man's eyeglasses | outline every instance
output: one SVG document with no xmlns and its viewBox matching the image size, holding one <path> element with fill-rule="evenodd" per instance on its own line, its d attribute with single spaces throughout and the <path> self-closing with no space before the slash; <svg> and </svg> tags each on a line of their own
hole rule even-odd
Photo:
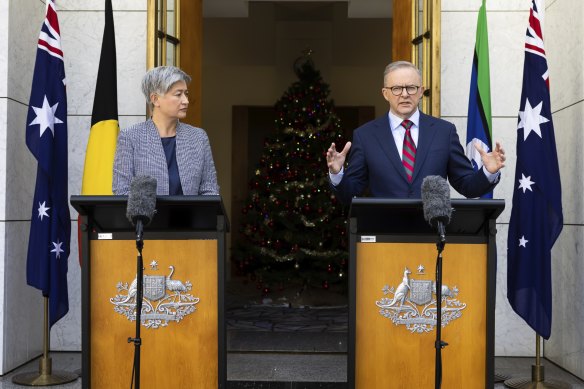
<svg viewBox="0 0 584 389">
<path fill-rule="evenodd" d="M 406 86 L 402 86 L 384 87 L 385 89 L 389 89 L 394 96 L 398 96 L 402 95 L 404 89 L 405 89 L 407 94 L 409 95 L 413 95 L 417 93 L 417 92 L 420 87 L 418 86 L 412 85 L 408 85 Z"/>
</svg>

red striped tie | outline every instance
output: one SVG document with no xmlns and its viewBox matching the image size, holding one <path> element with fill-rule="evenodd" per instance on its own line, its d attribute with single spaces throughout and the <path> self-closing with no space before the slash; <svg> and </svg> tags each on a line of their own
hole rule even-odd
<svg viewBox="0 0 584 389">
<path fill-rule="evenodd" d="M 411 135 L 411 131 L 410 130 L 413 124 L 414 123 L 408 120 L 404 120 L 401 124 L 406 130 L 403 145 L 402 162 L 409 182 L 412 182 L 416 152 L 416 146 Z"/>
</svg>

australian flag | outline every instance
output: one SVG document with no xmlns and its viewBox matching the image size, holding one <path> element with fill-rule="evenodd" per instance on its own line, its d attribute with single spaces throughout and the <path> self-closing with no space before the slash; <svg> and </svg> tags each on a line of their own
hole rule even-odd
<svg viewBox="0 0 584 389">
<path fill-rule="evenodd" d="M 526 39 L 523 78 L 523 87 L 520 104 L 517 137 L 517 159 L 512 208 L 508 236 L 508 289 L 507 293 L 509 302 L 515 311 L 540 335 L 546 339 L 550 338 L 552 317 L 551 260 L 551 250 L 563 227 L 563 219 L 561 197 L 561 185 L 550 103 L 548 69 L 543 39 L 543 18 L 544 6 L 542 0 L 532 0 Z"/>
<path fill-rule="evenodd" d="M 42 291 L 42 295 L 49 298 L 49 326 L 53 325 L 69 311 L 67 282 L 68 260 L 70 245 L 71 222 L 68 204 L 67 106 L 63 55 L 57 14 L 52 0 L 46 0 L 46 16 L 41 29 L 38 45 L 26 126 L 26 144 L 38 162 L 36 184 L 33 203 L 27 262 L 27 283 Z"/>
</svg>

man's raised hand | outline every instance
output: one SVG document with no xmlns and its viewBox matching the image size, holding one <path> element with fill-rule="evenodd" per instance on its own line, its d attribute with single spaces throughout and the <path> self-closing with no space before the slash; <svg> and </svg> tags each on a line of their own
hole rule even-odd
<svg viewBox="0 0 584 389">
<path fill-rule="evenodd" d="M 343 166 L 347 155 L 349 151 L 351 146 L 351 142 L 347 142 L 345 146 L 341 152 L 337 152 L 335 143 L 332 143 L 328 150 L 326 154 L 327 166 L 330 173 L 334 174 L 338 174 Z"/>
</svg>

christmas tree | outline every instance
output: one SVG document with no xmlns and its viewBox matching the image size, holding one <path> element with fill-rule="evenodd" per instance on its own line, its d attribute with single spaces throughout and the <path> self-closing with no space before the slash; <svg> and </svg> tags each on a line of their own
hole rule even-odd
<svg viewBox="0 0 584 389">
<path fill-rule="evenodd" d="M 251 274 L 264 294 L 268 294 L 276 288 L 281 289 L 300 284 L 327 289 L 338 286 L 345 290 L 348 255 L 346 211 L 330 189 L 325 159 L 326 151 L 333 141 L 339 147 L 344 147 L 343 133 L 340 120 L 335 113 L 333 100 L 329 99 L 330 89 L 316 69 L 310 56 L 306 55 L 295 62 L 294 69 L 298 78 L 275 104 L 277 118 L 275 122 L 276 135 L 265 140 L 262 154 L 249 185 L 249 193 L 244 207 L 239 239 L 233 250 L 233 255 L 239 274 Z"/>
</svg>

